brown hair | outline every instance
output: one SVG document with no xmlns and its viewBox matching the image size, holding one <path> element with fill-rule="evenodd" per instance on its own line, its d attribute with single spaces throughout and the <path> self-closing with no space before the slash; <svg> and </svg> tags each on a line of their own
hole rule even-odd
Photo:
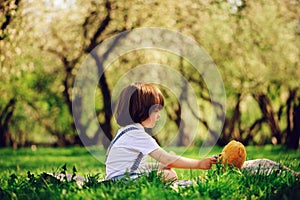
<svg viewBox="0 0 300 200">
<path fill-rule="evenodd" d="M 116 104 L 115 109 L 115 116 L 117 123 L 121 126 L 125 126 L 134 123 L 140 123 L 148 118 L 150 114 L 153 109 L 162 109 L 164 105 L 164 98 L 160 90 L 155 86 L 151 84 L 141 83 L 133 83 L 122 90 Z"/>
</svg>

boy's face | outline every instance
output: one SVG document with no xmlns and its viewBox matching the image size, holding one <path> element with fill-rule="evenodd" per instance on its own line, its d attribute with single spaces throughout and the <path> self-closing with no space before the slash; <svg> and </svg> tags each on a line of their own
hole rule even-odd
<svg viewBox="0 0 300 200">
<path fill-rule="evenodd" d="M 146 128 L 153 128 L 156 124 L 160 118 L 160 110 L 158 109 L 154 109 L 150 114 L 148 118 L 142 122 L 142 125 Z"/>
</svg>

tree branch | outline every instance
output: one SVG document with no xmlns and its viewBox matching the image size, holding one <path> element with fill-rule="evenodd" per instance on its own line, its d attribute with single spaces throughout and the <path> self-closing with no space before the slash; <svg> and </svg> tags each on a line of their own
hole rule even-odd
<svg viewBox="0 0 300 200">
<path fill-rule="evenodd" d="M 84 48 L 84 52 L 88 53 L 92 51 L 92 49 L 94 49 L 97 44 L 97 40 L 103 32 L 108 26 L 111 19 L 110 15 L 111 13 L 111 4 L 109 0 L 107 0 L 105 4 L 106 10 L 107 10 L 107 14 L 103 21 L 100 22 L 98 27 L 97 30 L 89 41 L 89 44 Z M 89 19 L 87 18 L 84 23 L 83 25 L 84 29 L 84 36 L 87 37 L 87 23 Z"/>
</svg>

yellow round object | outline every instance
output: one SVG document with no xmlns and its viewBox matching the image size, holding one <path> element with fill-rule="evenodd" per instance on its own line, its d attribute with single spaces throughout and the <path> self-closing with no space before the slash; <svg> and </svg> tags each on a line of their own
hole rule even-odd
<svg viewBox="0 0 300 200">
<path fill-rule="evenodd" d="M 224 148 L 222 152 L 219 156 L 220 161 L 225 165 L 228 164 L 228 165 L 233 166 L 237 168 L 241 168 L 243 165 L 246 159 L 246 151 L 244 145 L 237 141 L 233 140 L 227 144 Z"/>
</svg>

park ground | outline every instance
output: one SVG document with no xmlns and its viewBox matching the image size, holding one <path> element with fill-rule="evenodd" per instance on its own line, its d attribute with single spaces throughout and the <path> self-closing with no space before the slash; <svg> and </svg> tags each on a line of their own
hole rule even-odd
<svg viewBox="0 0 300 200">
<path fill-rule="evenodd" d="M 194 183 L 191 186 L 183 187 L 174 187 L 174 185 L 162 182 L 156 174 L 143 177 L 136 181 L 119 182 L 111 183 L 97 183 L 97 180 L 103 179 L 105 175 L 105 171 L 104 164 L 92 155 L 100 154 L 105 155 L 105 150 L 101 149 L 90 151 L 83 147 L 57 148 L 38 148 L 34 147 L 14 150 L 9 148 L 0 149 L 0 199 L 115 199 L 204 199 L 296 199 L 300 197 L 300 182 L 290 174 L 283 174 L 273 173 L 267 176 L 258 174 L 250 174 L 246 172 L 229 169 L 225 171 L 220 169 L 218 165 L 207 171 L 195 170 L 176 170 L 180 179 L 184 180 L 189 179 Z M 250 146 L 246 147 L 247 153 L 247 159 L 266 158 L 279 162 L 296 171 L 300 172 L 300 151 L 288 150 L 281 146 L 275 146 L 267 145 L 265 146 Z M 44 172 L 48 173 L 59 172 L 74 174 L 86 177 L 89 180 L 87 184 L 78 186 L 75 182 L 58 182 L 48 179 L 43 176 Z M 186 149 L 177 147 L 170 149 L 178 154 L 193 158 L 199 158 L 199 148 L 195 147 Z M 220 153 L 223 148 L 215 146 L 207 156 L 209 156 Z"/>
</svg>

